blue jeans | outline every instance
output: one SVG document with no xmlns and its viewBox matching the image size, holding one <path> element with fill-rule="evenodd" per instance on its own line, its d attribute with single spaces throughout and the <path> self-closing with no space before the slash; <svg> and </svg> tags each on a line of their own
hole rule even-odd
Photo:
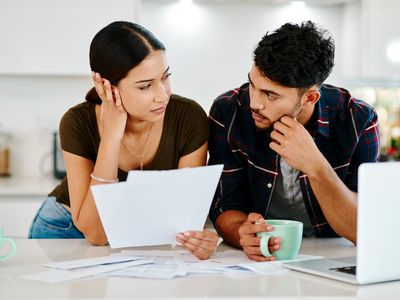
<svg viewBox="0 0 400 300">
<path fill-rule="evenodd" d="M 83 234 L 74 226 L 71 214 L 63 205 L 57 202 L 55 197 L 49 196 L 45 200 L 39 209 L 32 223 L 30 228 L 28 237 L 31 239 L 50 239 L 57 238 L 61 239 L 74 238 L 85 238 Z"/>
</svg>

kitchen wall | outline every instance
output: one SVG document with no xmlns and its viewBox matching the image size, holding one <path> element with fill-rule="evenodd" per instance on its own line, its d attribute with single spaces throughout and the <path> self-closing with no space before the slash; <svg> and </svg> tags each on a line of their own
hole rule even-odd
<svg viewBox="0 0 400 300">
<path fill-rule="evenodd" d="M 69 107 L 84 100 L 84 96 L 91 86 L 88 52 L 90 43 L 95 33 L 114 20 L 135 20 L 138 9 L 136 0 L 57 0 L 0 0 L 0 91 L 0 130 L 10 134 L 11 165 L 10 170 L 13 178 L 32 178 L 51 177 L 52 166 L 51 153 L 53 132 L 57 130 L 59 121 L 62 115 Z"/>
<path fill-rule="evenodd" d="M 311 19 L 330 31 L 336 42 L 336 64 L 332 74 L 327 82 L 340 85 L 345 84 L 348 77 L 357 77 L 361 71 L 360 49 L 361 51 L 362 6 L 360 1 L 312 1 L 305 5 L 288 1 L 194 1 L 192 6 L 179 5 L 177 1 L 119 1 L 125 8 L 112 13 L 115 18 L 135 20 L 152 30 L 164 43 L 168 49 L 167 54 L 173 72 L 172 83 L 174 92 L 195 99 L 208 111 L 214 98 L 226 90 L 236 87 L 246 81 L 247 74 L 252 62 L 252 51 L 264 33 L 275 29 L 286 22 L 298 22 Z M 59 119 L 67 108 L 83 100 L 86 91 L 91 87 L 89 68 L 86 62 L 64 54 L 62 64 L 56 71 L 48 64 L 45 70 L 40 70 L 40 64 L 34 64 L 35 57 L 29 57 L 34 67 L 29 70 L 4 71 L 3 59 L 0 63 L 0 123 L 3 129 L 12 134 L 11 151 L 11 173 L 16 177 L 38 177 L 49 176 L 51 169 L 51 142 L 52 132 L 57 129 Z M 89 25 L 92 19 L 80 13 L 77 18 L 65 19 L 63 33 L 71 39 L 71 49 L 83 44 L 88 45 L 86 35 L 79 35 L 79 29 Z M 39 0 L 46 5 L 35 10 L 34 19 L 36 23 L 45 24 L 50 20 L 54 21 L 54 7 L 51 0 Z M 102 0 L 103 14 L 96 14 L 102 18 L 96 20 L 98 29 L 110 22 L 111 15 L 110 2 Z M 16 31 L 5 30 L 9 25 L 0 19 L 2 42 L 15 39 Z M 84 5 L 79 3 L 88 3 L 85 12 L 89 12 L 93 3 L 73 0 L 65 2 L 74 4 L 63 9 L 70 9 L 73 17 L 74 5 Z M 77 39 L 71 38 L 69 22 L 74 23 Z M 40 40 L 45 45 L 54 47 L 51 36 Z M 32 13 L 28 10 L 21 10 L 22 17 L 32 18 Z M 25 47 L 28 52 L 30 42 L 35 44 L 35 39 L 27 39 Z M 77 64 L 75 69 L 68 68 L 69 64 Z M 1 1 L 0 12 L 2 7 L 8 1 Z M 87 55 L 87 48 L 79 50 Z M 12 63 L 6 63 L 7 68 L 12 67 Z M 44 35 L 47 26 L 42 26 Z M 68 54 L 69 49 L 62 50 Z M 319 2 L 326 5 L 315 5 Z M 23 4 L 24 0 L 16 1 Z"/>
<path fill-rule="evenodd" d="M 89 77 L 79 76 L 39 76 L 15 75 L 11 76 L 1 75 L 0 80 L 0 119 L 1 129 L 11 134 L 10 148 L 11 158 L 10 164 L 11 168 L 10 173 L 15 177 L 48 177 L 52 170 L 52 134 L 58 127 L 58 123 L 64 111 L 73 105 L 82 101 L 86 91 L 92 86 Z"/>
<path fill-rule="evenodd" d="M 186 7 L 176 1 L 143 1 L 141 14 L 139 14 L 139 22 L 154 32 L 165 44 L 168 50 L 168 57 L 173 71 L 172 82 L 175 91 L 199 101 L 207 111 L 216 97 L 220 94 L 245 82 L 252 63 L 252 53 L 258 42 L 266 32 L 276 29 L 286 22 L 300 22 L 304 20 L 312 20 L 330 31 L 337 44 L 337 54 L 336 65 L 329 81 L 336 84 L 340 81 L 342 65 L 342 41 L 343 5 L 320 5 L 302 6 L 296 3 L 273 4 L 273 1 L 196 1 L 203 4 Z"/>
</svg>

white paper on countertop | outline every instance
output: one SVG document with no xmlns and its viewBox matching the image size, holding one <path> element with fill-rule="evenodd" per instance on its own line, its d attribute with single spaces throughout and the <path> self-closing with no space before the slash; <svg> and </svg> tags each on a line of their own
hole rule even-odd
<svg viewBox="0 0 400 300">
<path fill-rule="evenodd" d="M 249 259 L 244 252 L 245 251 L 239 250 L 230 250 L 232 249 L 224 251 L 217 252 L 212 256 L 208 259 L 215 262 L 230 264 L 233 265 L 241 265 L 251 263 L 255 263 L 255 261 Z M 278 262 L 282 263 L 287 262 L 293 262 L 298 261 L 311 260 L 315 259 L 322 258 L 322 256 L 317 256 L 301 254 L 299 253 L 296 257 L 290 260 L 279 260 Z"/>
<path fill-rule="evenodd" d="M 207 260 L 201 260 L 197 258 L 187 250 L 122 250 L 119 255 L 123 255 L 146 258 L 155 260 L 155 264 L 128 268 L 111 274 L 117 276 L 135 277 L 158 278 L 168 279 L 178 276 L 171 263 L 165 266 L 158 264 L 156 258 L 174 258 L 183 263 L 175 265 L 180 266 L 180 270 L 184 270 L 183 264 L 186 264 L 187 274 L 221 274 L 230 275 L 235 274 L 239 275 L 255 273 L 260 275 L 279 276 L 286 274 L 288 270 L 282 266 L 282 262 L 305 260 L 320 258 L 319 256 L 315 256 L 298 254 L 296 258 L 292 260 L 265 262 L 256 262 L 249 259 L 242 250 L 229 250 L 217 252 Z M 181 273 L 179 276 L 183 276 Z"/>
<path fill-rule="evenodd" d="M 97 275 L 122 269 L 127 268 L 134 266 L 153 263 L 153 260 L 145 259 L 140 260 L 131 261 L 127 262 L 117 263 L 106 265 L 98 265 L 94 266 L 75 269 L 67 270 L 62 270 L 58 269 L 35 273 L 21 276 L 21 278 L 29 280 L 37 281 L 47 283 L 59 283 L 79 279 L 91 276 Z"/>
<path fill-rule="evenodd" d="M 64 261 L 46 264 L 44 264 L 41 266 L 57 269 L 65 270 L 69 270 L 81 268 L 90 267 L 101 265 L 107 265 L 131 261 L 138 260 L 142 259 L 142 257 L 129 256 L 123 255 L 110 255 L 108 256 L 98 257 L 85 259 L 73 260 Z"/>
<path fill-rule="evenodd" d="M 168 244 L 176 244 L 175 238 L 177 233 L 192 230 L 203 230 L 210 206 L 224 165 L 215 165 L 210 166 L 161 171 L 129 171 L 127 182 L 91 186 L 91 188 L 98 211 L 111 248 Z"/>
<path fill-rule="evenodd" d="M 171 279 L 180 276 L 186 276 L 188 272 L 188 265 L 182 260 L 174 256 L 157 256 L 153 257 L 147 257 L 155 262 L 150 264 L 129 267 L 105 274 L 105 276 L 128 277 L 153 278 L 154 279 Z"/>
</svg>

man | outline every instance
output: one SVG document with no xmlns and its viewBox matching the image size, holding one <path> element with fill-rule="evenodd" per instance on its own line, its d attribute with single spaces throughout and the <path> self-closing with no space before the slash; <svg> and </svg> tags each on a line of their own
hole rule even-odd
<svg viewBox="0 0 400 300">
<path fill-rule="evenodd" d="M 298 25 L 288 23 L 263 37 L 254 52 L 254 63 L 248 75 L 249 82 L 218 97 L 211 108 L 210 117 L 209 164 L 224 164 L 224 170 L 210 210 L 210 217 L 219 233 L 227 243 L 243 249 L 249 258 L 258 261 L 274 260 L 273 256 L 264 258 L 260 251 L 260 238 L 256 236 L 257 232 L 273 230 L 272 226 L 265 223 L 265 219 L 291 219 L 303 222 L 305 236 L 329 237 L 342 236 L 356 244 L 357 202 L 357 172 L 360 164 L 379 160 L 379 133 L 377 115 L 371 106 L 351 96 L 348 91 L 323 83 L 330 73 L 334 64 L 334 43 L 325 30 L 320 29 L 313 23 L 309 21 Z M 269 249 L 271 253 L 281 247 L 281 240 L 277 237 L 270 240 Z"/>
</svg>

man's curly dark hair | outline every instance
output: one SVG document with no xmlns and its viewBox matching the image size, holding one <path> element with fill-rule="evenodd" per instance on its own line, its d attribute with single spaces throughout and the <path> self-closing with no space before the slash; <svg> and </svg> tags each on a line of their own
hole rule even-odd
<svg viewBox="0 0 400 300">
<path fill-rule="evenodd" d="M 273 32 L 269 32 L 262 38 L 254 52 L 254 60 L 255 64 L 267 78 L 283 86 L 301 89 L 306 89 L 316 84 L 321 85 L 329 75 L 334 65 L 334 55 L 335 49 L 334 42 L 326 30 L 320 29 L 310 20 L 299 25 L 290 23 L 285 24 Z"/>
</svg>

